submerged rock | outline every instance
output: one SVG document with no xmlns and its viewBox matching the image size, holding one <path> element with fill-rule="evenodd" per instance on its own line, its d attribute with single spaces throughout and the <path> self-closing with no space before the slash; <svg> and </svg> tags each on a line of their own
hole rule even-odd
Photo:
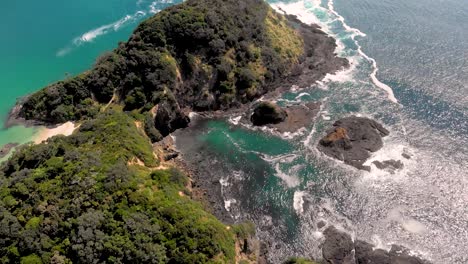
<svg viewBox="0 0 468 264">
<path fill-rule="evenodd" d="M 390 251 L 378 249 L 373 245 L 364 241 L 359 240 L 353 241 L 350 235 L 344 232 L 339 231 L 335 227 L 331 226 L 324 231 L 325 239 L 324 243 L 322 245 L 322 253 L 325 263 L 334 264 L 430 264 L 426 261 L 411 255 L 407 249 L 396 245 L 392 245 Z"/>
<path fill-rule="evenodd" d="M 251 117 L 252 123 L 257 126 L 261 126 L 269 124 L 277 124 L 284 121 L 288 115 L 286 111 L 277 105 L 271 102 L 260 102 L 255 108 Z"/>
<path fill-rule="evenodd" d="M 378 169 L 385 170 L 395 171 L 396 170 L 402 169 L 404 165 L 403 164 L 400 160 L 386 160 L 384 161 L 374 161 L 372 162 Z"/>
<path fill-rule="evenodd" d="M 8 155 L 12 149 L 19 145 L 18 143 L 9 143 L 5 145 L 1 148 L 0 149 L 0 158 L 2 158 Z"/>
<path fill-rule="evenodd" d="M 318 147 L 319 150 L 329 156 L 342 161 L 359 169 L 370 170 L 369 166 L 363 166 L 364 162 L 370 157 L 370 152 L 374 152 L 382 148 L 383 144 L 382 137 L 386 136 L 390 133 L 382 125 L 373 120 L 367 118 L 352 116 L 338 120 L 334 123 L 332 128 L 327 131 L 327 135 L 320 140 Z"/>
</svg>

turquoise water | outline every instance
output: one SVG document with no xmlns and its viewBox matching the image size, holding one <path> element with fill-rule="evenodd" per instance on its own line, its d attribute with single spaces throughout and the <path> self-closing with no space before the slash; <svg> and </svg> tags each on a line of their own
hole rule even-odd
<svg viewBox="0 0 468 264">
<path fill-rule="evenodd" d="M 2 4 L 2 16 L 0 16 L 0 35 L 3 36 L 0 45 L 0 86 L 2 93 L 0 100 L 0 117 L 3 123 L 9 111 L 17 99 L 37 90 L 50 83 L 64 78 L 69 75 L 75 75 L 91 67 L 96 58 L 101 54 L 116 47 L 119 41 L 125 41 L 139 21 L 148 16 L 155 11 L 170 5 L 171 1 L 160 1 L 112 0 L 95 1 L 87 0 L 70 2 L 54 0 L 44 2 L 30 1 L 9 1 Z M 32 128 L 16 127 L 11 129 L 0 131 L 0 146 L 9 142 L 18 142 L 22 143 L 30 140 L 36 130 Z M 82 36 L 87 36 L 87 40 L 79 40 Z"/>
<path fill-rule="evenodd" d="M 259 236 L 275 248 L 269 257 L 276 263 L 290 255 L 315 257 L 320 255 L 321 230 L 316 223 L 323 220 L 384 248 L 393 243 L 404 245 L 436 263 L 468 263 L 466 238 L 468 234 L 468 179 L 467 68 L 466 63 L 468 11 L 464 0 L 435 1 L 423 0 L 408 1 L 314 0 L 268 1 L 308 22 L 318 22 L 325 31 L 338 39 L 338 54 L 352 61 L 353 68 L 303 89 L 292 89 L 277 100 L 282 105 L 321 100 L 323 105 L 316 122 L 290 136 L 272 131 L 255 129 L 248 125 L 230 120 L 194 121 L 195 127 L 176 136 L 177 144 L 188 161 L 193 161 L 207 177 L 222 175 L 221 183 L 226 207 L 234 218 L 240 221 L 250 219 L 257 224 Z M 89 68 L 99 54 L 116 46 L 118 42 L 127 39 L 136 24 L 156 10 L 180 1 L 108 0 L 67 2 L 52 0 L 39 3 L 16 1 L 2 4 L 3 14 L 0 18 L 0 34 L 5 38 L 0 44 L 0 86 L 4 95 L 0 99 L 0 111 L 3 120 L 17 98 L 34 91 L 47 84 Z M 315 148 L 318 140 L 334 120 L 351 113 L 379 119 L 392 133 L 385 141 L 385 147 L 372 158 L 377 160 L 400 159 L 403 152 L 412 155 L 412 160 L 403 160 L 405 168 L 394 173 L 372 169 L 371 173 L 361 172 L 323 156 Z M 0 131 L 0 145 L 10 142 L 24 142 L 30 140 L 36 130 L 20 127 Z M 392 88 L 398 103 L 391 102 L 385 84 Z M 376 76 L 382 83 L 378 83 L 370 77 L 378 70 Z"/>
</svg>

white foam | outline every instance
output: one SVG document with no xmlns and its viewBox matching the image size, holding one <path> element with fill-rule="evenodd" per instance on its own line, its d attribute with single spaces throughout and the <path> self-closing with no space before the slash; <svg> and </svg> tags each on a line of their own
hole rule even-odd
<svg viewBox="0 0 468 264">
<path fill-rule="evenodd" d="M 56 54 L 56 56 L 61 57 L 66 55 L 71 52 L 74 48 L 78 47 L 86 43 L 92 42 L 99 37 L 107 34 L 111 32 L 116 32 L 127 25 L 137 21 L 141 19 L 142 17 L 146 16 L 146 12 L 142 11 L 138 11 L 131 15 L 127 15 L 118 20 L 118 21 L 95 28 L 86 32 L 80 36 L 73 39 L 72 44 L 66 47 L 59 50 Z"/>
<path fill-rule="evenodd" d="M 300 20 L 304 23 L 309 25 L 312 24 L 323 24 L 319 19 L 308 11 L 307 4 L 306 6 L 307 1 L 303 0 L 304 1 L 300 1 L 289 3 L 275 3 L 270 5 L 278 12 L 281 13 L 285 13 L 289 14 L 294 15 Z M 316 2 L 312 5 L 317 8 L 321 8 L 320 7 Z"/>
<path fill-rule="evenodd" d="M 336 12 L 334 8 L 334 2 L 333 0 L 329 0 L 328 3 L 328 10 L 337 17 L 337 21 L 338 19 L 342 24 L 346 31 L 354 33 L 357 36 L 365 37 L 367 35 L 359 30 L 360 29 L 353 28 L 346 24 L 345 21 L 344 17 L 343 17 Z"/>
<path fill-rule="evenodd" d="M 239 116 L 235 117 L 231 117 L 229 118 L 229 122 L 235 125 L 238 125 L 242 117 L 243 116 Z"/>
<path fill-rule="evenodd" d="M 224 206 L 227 212 L 228 211 L 229 213 L 232 204 L 235 204 L 237 201 L 234 199 L 227 199 L 229 200 L 225 200 L 224 203 L 225 205 Z"/>
<path fill-rule="evenodd" d="M 370 77 L 373 83 L 378 87 L 384 90 L 387 94 L 388 99 L 394 103 L 398 103 L 398 101 L 394 95 L 392 88 L 385 84 L 380 81 L 376 76 L 379 69 L 378 69 L 377 65 L 376 60 L 370 57 L 362 51 L 361 47 L 362 46 L 358 45 L 358 53 L 372 64 L 373 70 L 371 74 L 370 73 Z"/>
<path fill-rule="evenodd" d="M 376 152 L 372 153 L 371 156 L 363 165 L 367 166 L 371 166 L 371 173 L 364 173 L 364 180 L 379 181 L 385 181 L 389 180 L 394 181 L 404 181 L 407 177 L 408 174 L 416 164 L 415 151 L 414 149 L 402 142 L 398 141 L 398 139 L 392 138 L 384 138 L 384 145 L 381 149 Z M 392 160 L 399 161 L 403 163 L 403 167 L 404 168 L 392 171 L 382 170 L 378 169 L 373 162 L 378 161 L 382 162 L 388 160 Z M 402 156 L 402 154 L 406 154 L 412 156 L 412 159 L 407 159 Z M 397 134 L 392 132 L 391 132 L 391 134 Z"/>
<path fill-rule="evenodd" d="M 200 116 L 198 113 L 194 112 L 189 112 L 188 116 L 191 120 L 196 118 L 196 117 Z"/>
<path fill-rule="evenodd" d="M 229 179 L 224 177 L 219 180 L 219 181 L 221 185 L 221 186 L 226 187 L 228 187 L 230 185 L 228 181 L 228 180 Z"/>
<path fill-rule="evenodd" d="M 386 243 L 384 243 L 380 236 L 376 235 L 373 235 L 371 239 L 371 240 L 374 245 L 373 249 L 381 249 L 387 251 L 388 251 L 392 248 Z"/>
<path fill-rule="evenodd" d="M 300 181 L 297 176 L 293 175 L 289 175 L 283 172 L 280 168 L 280 164 L 278 162 L 275 167 L 275 176 L 283 180 L 287 187 L 292 188 L 297 187 L 300 183 Z"/>
<path fill-rule="evenodd" d="M 425 225 L 418 221 L 408 216 L 403 215 L 404 208 L 402 207 L 397 207 L 389 211 L 386 221 L 393 221 L 398 223 L 407 231 L 412 233 L 421 234 L 427 232 L 427 229 Z"/>
<path fill-rule="evenodd" d="M 293 203 L 293 207 L 295 210 L 297 214 L 302 215 L 304 211 L 304 206 L 303 208 L 304 202 L 304 197 L 306 194 L 306 192 L 304 191 L 296 191 L 294 194 Z"/>
<path fill-rule="evenodd" d="M 158 1 L 154 1 L 156 2 L 151 3 L 149 7 L 150 10 L 148 11 L 152 14 L 155 14 L 161 11 L 161 10 L 156 8 L 156 6 L 158 3 Z"/>
<path fill-rule="evenodd" d="M 305 127 L 303 127 L 294 132 L 286 132 L 282 133 L 281 137 L 284 139 L 294 139 L 296 137 L 304 135 L 307 130 Z"/>
<path fill-rule="evenodd" d="M 314 122 L 311 130 L 307 136 L 302 142 L 303 142 L 304 146 L 312 150 L 315 150 L 315 147 L 311 147 L 310 144 L 316 131 L 316 126 L 317 122 Z M 323 102 L 320 106 L 319 113 L 326 114 L 328 114 L 328 111 L 324 111 L 324 104 Z M 321 101 L 326 102 L 328 98 L 325 98 Z"/>
<path fill-rule="evenodd" d="M 79 45 L 85 42 L 91 42 L 97 38 L 98 37 L 108 33 L 112 31 L 117 31 L 125 25 L 138 19 L 146 15 L 146 13 L 142 11 L 137 11 L 135 14 L 131 15 L 127 15 L 117 21 L 113 22 L 113 23 L 101 26 L 97 28 L 91 30 L 83 34 L 79 37 L 74 40 L 75 45 Z"/>
<path fill-rule="evenodd" d="M 306 92 L 303 92 L 301 93 L 294 98 L 297 100 L 299 100 L 301 97 L 306 96 L 312 96 L 310 94 Z"/>
<path fill-rule="evenodd" d="M 290 163 L 294 161 L 295 159 L 299 157 L 299 155 L 295 154 L 288 154 L 275 156 L 271 156 L 264 154 L 260 153 L 260 157 L 265 161 L 269 163 Z"/>
<path fill-rule="evenodd" d="M 348 60 L 350 64 L 349 67 L 342 70 L 336 72 L 332 74 L 328 73 L 326 75 L 322 80 L 322 84 L 324 84 L 330 82 L 340 82 L 338 83 L 350 82 L 350 81 L 354 82 L 354 74 L 353 74 L 356 68 L 359 64 L 359 60 L 355 57 L 347 57 Z"/>
</svg>

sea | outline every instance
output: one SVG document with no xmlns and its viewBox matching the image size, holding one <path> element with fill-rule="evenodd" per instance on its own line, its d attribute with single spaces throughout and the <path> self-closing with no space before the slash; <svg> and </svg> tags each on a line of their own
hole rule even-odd
<svg viewBox="0 0 468 264">
<path fill-rule="evenodd" d="M 305 23 L 316 23 L 337 41 L 336 55 L 350 60 L 351 68 L 332 74 L 306 87 L 292 86 L 275 101 L 282 106 L 321 100 L 322 105 L 316 121 L 293 133 L 283 133 L 242 123 L 239 116 L 213 120 L 198 120 L 195 114 L 192 128 L 174 134 L 177 146 L 188 162 L 196 162 L 206 177 L 220 178 L 224 206 L 236 221 L 250 220 L 256 224 L 258 236 L 270 244 L 270 260 L 277 264 L 290 256 L 319 257 L 324 228 L 318 222 L 333 225 L 359 239 L 372 243 L 378 248 L 389 249 L 392 244 L 404 246 L 414 254 L 436 263 L 468 264 L 468 5 L 465 0 L 282 0 L 270 0 L 270 4 L 275 8 L 295 15 Z M 9 1 L 2 3 L 0 55 L 0 87 L 4 94 L 0 98 L 0 112 L 4 121 L 16 100 L 50 83 L 90 68 L 100 54 L 116 47 L 119 41 L 125 41 L 140 21 L 179 1 L 164 0 L 156 1 L 135 0 L 67 1 L 50 0 L 45 2 Z M 323 155 L 315 149 L 318 141 L 335 121 L 350 114 L 376 119 L 390 130 L 390 136 L 384 138 L 384 148 L 373 154 L 368 163 L 372 171 L 360 171 Z M 18 126 L 0 130 L 0 145 L 11 142 L 25 143 L 32 139 L 39 129 Z M 371 161 L 400 160 L 404 168 L 394 171 L 378 169 Z"/>
</svg>

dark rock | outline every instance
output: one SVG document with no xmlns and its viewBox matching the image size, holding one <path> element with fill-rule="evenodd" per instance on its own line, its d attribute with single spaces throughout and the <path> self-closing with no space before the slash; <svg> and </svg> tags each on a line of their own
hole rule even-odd
<svg viewBox="0 0 468 264">
<path fill-rule="evenodd" d="M 355 242 L 355 249 L 356 263 L 359 264 L 426 264 L 430 262 L 428 262 L 413 256 L 409 255 L 408 251 L 402 247 L 393 245 L 390 251 L 386 251 L 382 249 L 374 249 L 374 246 L 366 242 L 359 240 Z"/>
<path fill-rule="evenodd" d="M 269 125 L 276 129 L 281 133 L 288 132 L 293 133 L 304 127 L 306 127 L 312 124 L 320 110 L 321 102 L 311 102 L 304 105 L 295 105 L 289 106 L 284 110 L 288 113 L 286 119 L 282 122 L 275 124 Z"/>
<path fill-rule="evenodd" d="M 257 263 L 260 264 L 267 264 L 268 262 L 267 258 L 268 254 L 268 250 L 270 247 L 265 242 L 261 241 L 260 243 L 259 256 Z"/>
<path fill-rule="evenodd" d="M 411 159 L 411 156 L 410 155 L 406 153 L 402 153 L 401 155 L 403 155 L 401 156 L 407 159 Z"/>
<path fill-rule="evenodd" d="M 392 245 L 391 250 L 387 251 L 382 249 L 375 249 L 375 246 L 369 243 L 360 240 L 352 241 L 351 237 L 347 234 L 338 230 L 334 227 L 329 227 L 324 231 L 325 241 L 322 246 L 322 253 L 325 263 L 334 264 L 429 264 L 429 262 L 410 255 L 408 250 L 400 246 Z"/>
<path fill-rule="evenodd" d="M 385 169 L 393 171 L 396 170 L 402 169 L 404 165 L 403 164 L 400 160 L 387 160 L 383 161 L 376 161 L 372 162 L 377 168 L 383 170 Z"/>
<path fill-rule="evenodd" d="M 352 262 L 353 256 L 353 242 L 350 235 L 343 232 L 338 231 L 334 226 L 327 228 L 324 232 L 326 239 L 322 247 L 322 252 L 324 260 L 328 263 L 337 264 L 354 263 Z"/>
<path fill-rule="evenodd" d="M 319 221 L 317 224 L 317 228 L 319 228 L 319 229 L 324 227 L 325 225 L 326 227 L 326 222 L 322 221 Z"/>
<path fill-rule="evenodd" d="M 167 161 L 171 160 L 178 157 L 179 155 L 179 153 L 177 152 L 171 152 L 164 155 L 164 160 Z"/>
<path fill-rule="evenodd" d="M 12 149 L 19 145 L 18 143 L 9 143 L 5 145 L 0 149 L 0 158 L 2 158 L 8 155 Z"/>
<path fill-rule="evenodd" d="M 334 123 L 332 128 L 327 131 L 327 135 L 319 141 L 318 149 L 329 156 L 345 162 L 346 163 L 359 169 L 370 170 L 370 167 L 364 166 L 362 165 L 370 156 L 370 152 L 374 152 L 380 149 L 383 145 L 382 137 L 386 136 L 390 133 L 382 125 L 371 119 L 353 116 L 350 116 L 337 121 Z"/>
<path fill-rule="evenodd" d="M 259 126 L 270 124 L 277 124 L 284 121 L 288 115 L 286 111 L 272 102 L 260 102 L 255 108 L 251 117 L 251 121 L 254 125 Z"/>
<path fill-rule="evenodd" d="M 155 119 L 155 127 L 161 134 L 164 137 L 168 135 L 178 129 L 187 127 L 190 122 L 189 117 L 184 114 L 181 110 L 177 103 L 170 103 L 166 101 L 158 105 L 156 114 Z"/>
</svg>

